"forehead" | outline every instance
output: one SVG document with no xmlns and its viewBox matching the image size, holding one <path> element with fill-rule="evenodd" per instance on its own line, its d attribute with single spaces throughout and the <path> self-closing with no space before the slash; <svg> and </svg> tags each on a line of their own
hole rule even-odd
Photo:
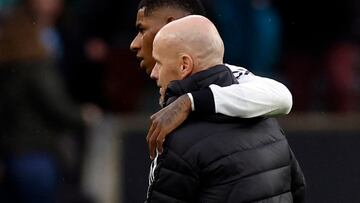
<svg viewBox="0 0 360 203">
<path fill-rule="evenodd" d="M 179 55 L 179 50 L 177 49 L 178 45 L 167 38 L 165 37 L 161 37 L 157 36 L 154 41 L 153 44 L 153 52 L 152 54 L 155 59 L 156 60 L 164 62 L 165 61 L 172 61 L 176 59 Z"/>
<path fill-rule="evenodd" d="M 139 9 L 137 13 L 137 17 L 136 22 L 137 25 L 142 24 L 147 24 L 162 23 L 166 22 L 166 17 L 168 14 L 166 11 L 166 9 L 162 9 L 160 8 L 147 13 L 146 8 L 147 7 L 142 7 L 144 8 Z"/>
<path fill-rule="evenodd" d="M 138 24 L 138 21 L 143 21 L 145 17 L 145 7 L 144 7 L 140 9 L 139 9 L 137 13 L 137 19 L 136 20 Z"/>
<path fill-rule="evenodd" d="M 161 56 L 162 52 L 163 48 L 162 49 L 163 45 L 163 44 L 161 40 L 157 37 L 156 36 L 153 42 L 153 57 L 156 59 L 158 59 L 160 53 Z"/>
</svg>

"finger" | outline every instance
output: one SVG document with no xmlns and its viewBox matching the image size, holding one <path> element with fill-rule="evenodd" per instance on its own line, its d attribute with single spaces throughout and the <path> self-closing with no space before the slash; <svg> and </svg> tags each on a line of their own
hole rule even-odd
<svg viewBox="0 0 360 203">
<path fill-rule="evenodd" d="M 148 142 L 150 137 L 156 128 L 157 122 L 153 122 L 155 121 L 151 118 L 151 124 L 148 132 L 146 138 L 147 142 Z"/>
<path fill-rule="evenodd" d="M 156 144 L 157 137 L 159 133 L 160 129 L 157 127 L 156 127 L 152 134 L 150 136 L 148 144 L 150 157 L 152 159 L 154 159 L 155 155 L 155 153 L 157 142 Z"/>
<path fill-rule="evenodd" d="M 146 141 L 149 142 L 149 140 L 152 134 L 155 129 L 155 125 L 153 124 L 151 124 L 150 129 L 149 129 L 146 137 Z"/>
<path fill-rule="evenodd" d="M 163 151 L 163 146 L 164 138 L 164 134 L 160 132 L 156 140 L 156 146 L 159 153 L 160 155 Z"/>
</svg>

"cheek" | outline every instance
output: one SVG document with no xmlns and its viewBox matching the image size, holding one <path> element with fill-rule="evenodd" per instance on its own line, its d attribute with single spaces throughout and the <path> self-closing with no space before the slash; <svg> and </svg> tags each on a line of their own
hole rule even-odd
<svg viewBox="0 0 360 203">
<path fill-rule="evenodd" d="M 155 36 L 151 33 L 144 35 L 143 39 L 143 43 L 144 49 L 145 49 L 147 53 L 152 54 L 153 45 L 153 41 Z"/>
<path fill-rule="evenodd" d="M 159 77 L 161 84 L 165 87 L 167 87 L 170 82 L 174 80 L 178 80 L 180 79 L 179 76 L 175 70 L 168 68 L 163 68 L 159 73 Z"/>
<path fill-rule="evenodd" d="M 163 66 L 159 71 L 159 83 L 160 83 L 162 87 L 167 87 L 168 83 L 168 78 L 169 76 L 166 70 L 165 68 L 164 70 Z"/>
<path fill-rule="evenodd" d="M 147 38 L 149 37 L 145 36 L 143 38 L 143 50 L 147 53 L 149 53 L 152 49 L 152 43 L 150 43 L 151 40 Z"/>
<path fill-rule="evenodd" d="M 143 46 L 143 36 L 140 34 L 138 34 L 134 40 L 134 43 L 141 47 Z"/>
</svg>

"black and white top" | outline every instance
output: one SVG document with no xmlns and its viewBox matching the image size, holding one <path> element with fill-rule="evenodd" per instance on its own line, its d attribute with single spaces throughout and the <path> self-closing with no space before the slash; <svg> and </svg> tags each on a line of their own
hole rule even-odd
<svg viewBox="0 0 360 203">
<path fill-rule="evenodd" d="M 192 103 L 193 111 L 210 111 L 207 113 L 218 113 L 235 117 L 248 118 L 262 116 L 268 117 L 272 116 L 288 114 L 292 107 L 292 95 L 286 86 L 279 82 L 269 78 L 257 76 L 252 73 L 245 68 L 227 64 L 225 64 L 232 72 L 235 77 L 238 80 L 238 84 L 234 84 L 226 87 L 221 87 L 214 84 L 209 86 L 209 90 L 206 94 L 188 93 Z M 210 103 L 214 105 L 210 107 L 206 107 L 209 103 L 209 99 L 214 101 Z M 205 106 L 206 109 L 202 108 Z"/>
</svg>

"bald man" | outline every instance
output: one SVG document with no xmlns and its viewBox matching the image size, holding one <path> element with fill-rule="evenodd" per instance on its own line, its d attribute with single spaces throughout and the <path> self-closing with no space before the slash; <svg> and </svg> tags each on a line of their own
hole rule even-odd
<svg viewBox="0 0 360 203">
<path fill-rule="evenodd" d="M 223 64 L 224 46 L 222 41 L 215 27 L 209 26 L 209 22 L 204 18 L 200 18 L 198 15 L 196 18 L 192 16 L 190 19 L 199 19 L 196 21 L 180 20 L 176 23 L 180 27 L 169 26 L 164 29 L 164 31 L 160 32 L 154 40 L 153 57 L 156 63 L 150 76 L 152 79 L 156 80 L 161 92 L 162 98 L 163 98 L 165 89 L 169 82 L 169 81 L 183 79 L 195 73 L 209 68 L 215 65 Z M 178 32 L 182 30 L 185 21 L 187 26 L 197 26 L 196 22 L 200 20 L 205 21 L 197 27 L 191 29 L 186 32 L 181 32 L 180 37 Z M 175 66 L 179 68 L 160 68 L 164 66 Z M 163 77 L 159 78 L 159 73 L 162 73 Z M 207 35 L 203 35 L 199 33 L 207 33 Z"/>
<path fill-rule="evenodd" d="M 190 114 L 189 118 L 165 139 L 163 151 L 156 156 L 151 165 L 147 202 L 258 202 L 280 203 L 295 202 L 302 202 L 304 194 L 304 177 L 283 133 L 275 120 L 271 118 L 261 118 L 243 119 L 217 114 L 204 117 Z M 153 56 L 156 62 L 150 76 L 156 80 L 160 90 L 160 104 L 165 107 L 177 99 L 176 98 L 188 92 L 195 94 L 210 85 L 226 86 L 237 83 L 236 79 L 228 68 L 223 64 L 224 48 L 223 42 L 215 26 L 206 18 L 202 16 L 192 15 L 166 24 L 156 35 L 153 44 Z"/>
</svg>

